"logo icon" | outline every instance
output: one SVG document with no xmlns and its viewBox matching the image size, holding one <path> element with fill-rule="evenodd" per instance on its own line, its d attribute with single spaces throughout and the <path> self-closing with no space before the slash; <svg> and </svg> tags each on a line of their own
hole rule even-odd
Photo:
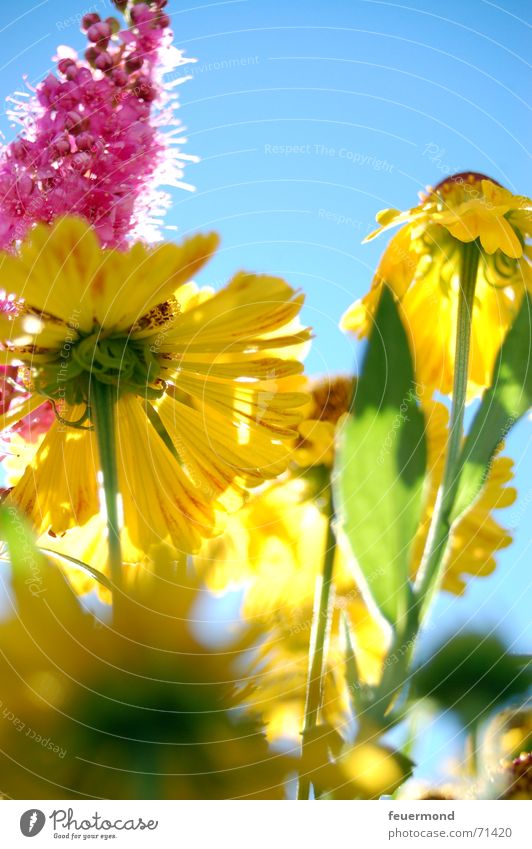
<svg viewBox="0 0 532 849">
<path fill-rule="evenodd" d="M 20 819 L 20 829 L 23 835 L 27 837 L 32 837 L 40 833 L 44 826 L 46 821 L 45 813 L 37 809 L 30 809 L 23 813 Z"/>
</svg>

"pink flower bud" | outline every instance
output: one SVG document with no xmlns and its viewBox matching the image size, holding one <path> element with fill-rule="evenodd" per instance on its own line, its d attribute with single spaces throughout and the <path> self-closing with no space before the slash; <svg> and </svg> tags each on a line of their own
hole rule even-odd
<svg viewBox="0 0 532 849">
<path fill-rule="evenodd" d="M 68 112 L 65 116 L 65 128 L 72 133 L 80 132 L 83 119 L 79 113 L 72 110 Z"/>
<path fill-rule="evenodd" d="M 141 23 L 144 21 L 149 20 L 150 16 L 150 9 L 146 3 L 139 3 L 132 7 L 131 12 L 131 20 L 136 24 Z"/>
<path fill-rule="evenodd" d="M 100 22 L 92 25 L 89 29 L 86 35 L 91 42 L 96 43 L 104 41 L 108 41 L 111 35 L 111 29 L 108 23 Z"/>
<path fill-rule="evenodd" d="M 165 14 L 161 14 L 156 18 L 155 22 L 158 28 L 163 29 L 169 27 L 171 22 L 169 16 Z"/>
<path fill-rule="evenodd" d="M 59 81 L 53 74 L 49 74 L 46 78 L 42 84 L 42 89 L 44 93 L 48 96 L 53 95 L 59 89 L 60 85 Z"/>
<path fill-rule="evenodd" d="M 99 54 L 95 47 L 91 46 L 86 49 L 84 56 L 91 66 L 94 66 L 96 58 Z"/>
<path fill-rule="evenodd" d="M 58 69 L 61 74 L 66 75 L 68 71 L 68 69 L 72 66 L 76 67 L 75 62 L 70 58 L 61 59 L 58 63 Z"/>
<path fill-rule="evenodd" d="M 125 71 L 121 68 L 116 68 L 112 70 L 112 71 L 110 76 L 114 84 L 119 87 L 122 87 L 126 85 L 128 81 L 128 76 Z"/>
<path fill-rule="evenodd" d="M 96 56 L 95 63 L 96 68 L 102 71 L 106 71 L 110 70 L 113 66 L 113 60 L 111 55 L 107 52 L 102 52 Z"/>
<path fill-rule="evenodd" d="M 76 139 L 76 143 L 78 150 L 90 150 L 93 148 L 95 141 L 95 137 L 93 133 L 86 131 L 79 133 Z"/>
<path fill-rule="evenodd" d="M 141 99 L 148 103 L 154 100 L 156 96 L 156 92 L 155 88 L 150 80 L 147 76 L 139 76 L 137 79 L 134 90 L 135 94 Z"/>
<path fill-rule="evenodd" d="M 81 24 L 82 29 L 86 31 L 92 26 L 100 21 L 100 16 L 96 13 L 89 13 L 84 15 L 82 19 Z"/>
<path fill-rule="evenodd" d="M 127 73 L 134 73 L 139 70 L 143 64 L 143 60 L 140 56 L 132 54 L 126 61 L 125 66 Z"/>
<path fill-rule="evenodd" d="M 70 153 L 70 142 L 66 136 L 58 136 L 53 143 L 53 149 L 56 155 L 62 157 Z"/>
</svg>

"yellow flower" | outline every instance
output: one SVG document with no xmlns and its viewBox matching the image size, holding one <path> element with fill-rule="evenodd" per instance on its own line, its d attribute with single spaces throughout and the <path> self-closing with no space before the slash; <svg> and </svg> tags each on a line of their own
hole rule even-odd
<svg viewBox="0 0 532 849">
<path fill-rule="evenodd" d="M 65 218 L 51 228 L 38 225 L 17 256 L 3 255 L 0 271 L 4 287 L 22 300 L 16 317 L 2 316 L 1 337 L 7 341 L 6 361 L 20 363 L 27 369 L 28 383 L 36 396 L 53 401 L 58 417 L 9 499 L 31 517 L 38 533 L 62 534 L 99 514 L 98 451 L 91 425 L 91 388 L 98 384 L 111 385 L 116 402 L 116 434 L 118 474 L 123 505 L 127 558 L 133 559 L 163 541 L 186 553 L 197 549 L 203 536 L 212 534 L 216 525 L 215 508 L 241 495 L 245 488 L 276 477 L 288 463 L 287 441 L 293 440 L 305 395 L 287 390 L 286 379 L 302 370 L 300 363 L 290 358 L 290 350 L 309 339 L 309 331 L 293 327 L 304 299 L 280 279 L 239 272 L 220 293 L 199 293 L 189 279 L 216 249 L 216 235 L 195 236 L 178 245 L 166 244 L 151 249 L 136 243 L 129 251 L 101 250 L 91 229 L 79 219 Z"/>
<path fill-rule="evenodd" d="M 340 419 L 350 408 L 355 389 L 355 379 L 340 375 L 329 378 L 308 381 L 306 387 L 309 394 L 309 402 L 304 409 L 305 417 L 298 427 L 299 436 L 294 451 L 294 462 L 302 468 L 321 466 L 331 468 L 334 460 L 334 450 L 337 426 Z"/>
<path fill-rule="evenodd" d="M 516 490 L 509 485 L 513 477 L 513 462 L 509 457 L 497 456 L 493 462 L 486 482 L 479 497 L 453 527 L 445 565 L 442 588 L 454 594 L 462 594 L 466 587 L 466 576 L 479 577 L 490 575 L 496 567 L 495 552 L 510 545 L 513 537 L 493 518 L 493 511 L 510 506 L 516 500 Z M 414 541 L 411 566 L 411 577 L 415 577 L 423 553 L 438 492 L 442 479 L 448 432 L 449 415 L 445 406 L 438 402 L 430 402 L 425 405 L 427 447 L 427 464 L 429 475 L 426 487 L 423 518 Z"/>
<path fill-rule="evenodd" d="M 391 240 L 382 257 L 369 292 L 349 308 L 342 320 L 342 327 L 362 337 L 367 335 L 371 327 L 383 283 L 387 283 L 400 303 L 403 320 L 410 339 L 418 381 L 429 389 L 449 393 L 452 388 L 461 245 L 479 239 L 480 255 L 473 317 L 469 377 L 469 390 L 471 397 L 490 384 L 496 354 L 516 314 L 526 288 L 532 286 L 530 245 L 526 241 L 532 233 L 532 202 L 527 198 L 515 195 L 481 175 L 468 173 L 449 177 L 423 197 L 419 205 L 405 212 L 389 209 L 378 214 L 377 220 L 381 226 L 367 237 L 371 239 L 395 225 L 404 225 Z"/>
<path fill-rule="evenodd" d="M 159 553 L 149 576 L 145 572 L 128 597 L 122 597 L 122 616 L 111 625 L 85 610 L 62 576 L 41 556 L 14 556 L 13 607 L 0 623 L 0 703 L 3 711 L 0 726 L 0 783 L 4 794 L 15 799 L 159 798 L 170 799 L 284 798 L 284 781 L 291 762 L 269 749 L 259 723 L 243 715 L 237 706 L 248 683 L 238 671 L 254 644 L 238 635 L 222 652 L 205 648 L 194 632 L 194 607 L 200 595 L 197 586 L 176 582 L 171 561 Z"/>
<path fill-rule="evenodd" d="M 266 720 L 270 737 L 285 736 L 295 740 L 301 732 L 316 580 L 321 573 L 327 536 L 327 520 L 320 510 L 320 477 L 314 480 L 307 469 L 292 470 L 291 476 L 275 483 L 254 495 L 240 512 L 230 518 L 225 534 L 206 543 L 194 562 L 212 590 L 243 589 L 242 614 L 249 621 L 270 629 L 256 673 L 259 684 L 251 704 Z M 339 534 L 334 567 L 335 596 L 328 647 L 323 716 L 336 729 L 347 721 L 350 697 L 345 678 L 346 649 L 342 613 L 350 624 L 361 684 L 378 684 L 389 637 L 386 627 L 369 610 L 356 584 L 356 567 L 348 542 Z M 489 574 L 495 566 L 495 552 L 511 543 L 511 537 L 494 519 L 491 512 L 514 502 L 515 490 L 507 485 L 512 476 L 512 462 L 500 456 L 494 462 L 482 495 L 453 529 L 443 588 L 458 595 L 465 589 L 465 575 L 480 576 Z M 351 379 L 338 377 L 309 384 L 313 400 L 306 423 L 312 436 L 310 448 L 304 447 L 303 464 L 313 455 L 320 469 L 333 450 L 334 428 L 329 419 L 338 422 L 349 407 L 352 385 Z M 429 475 L 422 522 L 413 547 L 412 578 L 417 572 L 442 473 L 448 430 L 448 412 L 441 403 L 431 402 L 426 408 Z M 331 424 L 331 431 L 316 426 L 324 423 Z"/>
</svg>

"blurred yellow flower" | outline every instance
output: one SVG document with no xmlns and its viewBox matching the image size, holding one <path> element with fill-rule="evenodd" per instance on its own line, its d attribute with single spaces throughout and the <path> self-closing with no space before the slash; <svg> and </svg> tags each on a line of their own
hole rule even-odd
<svg viewBox="0 0 532 849">
<path fill-rule="evenodd" d="M 336 433 L 338 422 L 350 408 L 355 390 L 355 378 L 337 375 L 332 377 L 307 382 L 309 402 L 304 409 L 305 418 L 298 426 L 299 437 L 295 445 L 293 459 L 300 468 L 324 466 L 331 468 L 333 464 Z"/>
<path fill-rule="evenodd" d="M 38 533 L 62 534 L 99 514 L 99 461 L 96 438 L 91 429 L 91 393 L 97 385 L 111 386 L 116 400 L 116 432 L 118 477 L 126 530 L 125 557 L 132 560 L 163 541 L 183 552 L 197 551 L 202 537 L 212 534 L 216 525 L 215 508 L 283 471 L 288 461 L 287 441 L 293 440 L 305 396 L 286 387 L 285 379 L 302 371 L 301 363 L 290 358 L 290 351 L 308 340 L 309 332 L 294 325 L 304 299 L 279 278 L 240 273 L 219 293 L 199 293 L 189 279 L 216 249 L 216 235 L 195 236 L 178 245 L 164 244 L 152 249 L 136 243 L 128 252 L 101 249 L 92 230 L 79 219 L 65 218 L 52 227 L 37 226 L 17 256 L 3 255 L 0 268 L 4 287 L 22 300 L 16 316 L 2 315 L 0 333 L 7 348 L 5 360 L 26 366 L 28 383 L 38 401 L 52 399 L 58 417 L 9 499 L 31 517 Z"/>
<path fill-rule="evenodd" d="M 404 225 L 392 239 L 383 254 L 369 292 L 349 308 L 342 320 L 342 327 L 362 337 L 369 334 L 383 283 L 391 288 L 400 304 L 403 321 L 410 338 L 418 381 L 430 390 L 451 391 L 453 377 L 461 245 L 478 239 L 480 251 L 472 329 L 469 375 L 469 392 L 471 397 L 490 384 L 495 357 L 519 307 L 524 291 L 532 285 L 530 245 L 526 242 L 532 233 L 532 202 L 528 198 L 515 195 L 480 174 L 464 173 L 448 178 L 426 194 L 419 205 L 405 212 L 389 209 L 377 214 L 379 228 L 368 236 L 368 240 L 394 226 Z"/>
<path fill-rule="evenodd" d="M 175 799 L 284 799 L 286 773 L 294 767 L 288 758 L 270 751 L 259 723 L 243 713 L 238 704 L 249 683 L 239 671 L 253 645 L 252 639 L 238 637 L 221 651 L 205 647 L 194 631 L 194 607 L 200 595 L 197 587 L 176 582 L 172 562 L 159 553 L 150 574 L 143 573 L 122 603 L 121 617 L 112 625 L 85 610 L 60 573 L 39 555 L 26 556 L 13 569 L 13 607 L 0 623 L 0 750 L 0 784 L 6 796 L 17 799 L 150 798 Z"/>
</svg>

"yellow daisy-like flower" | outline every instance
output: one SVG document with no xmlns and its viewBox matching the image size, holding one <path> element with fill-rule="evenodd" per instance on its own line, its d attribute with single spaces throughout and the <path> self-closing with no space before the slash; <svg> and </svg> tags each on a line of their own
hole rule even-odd
<svg viewBox="0 0 532 849">
<path fill-rule="evenodd" d="M 525 289 L 532 287 L 530 244 L 526 242 L 532 234 L 532 200 L 517 196 L 482 175 L 466 172 L 448 178 L 427 193 L 419 205 L 405 212 L 389 209 L 377 214 L 379 228 L 368 236 L 368 240 L 396 225 L 404 225 L 391 240 L 382 257 L 369 292 L 349 308 L 342 320 L 342 327 L 362 337 L 369 333 L 384 282 L 390 287 L 399 301 L 403 320 L 410 338 L 418 381 L 430 390 L 451 391 L 454 366 L 457 309 L 459 289 L 460 257 L 463 244 L 478 240 L 480 253 L 473 315 L 469 372 L 469 395 L 474 395 L 490 384 L 495 357 L 520 305 Z"/>
<path fill-rule="evenodd" d="M 59 415 L 9 499 L 31 517 L 38 533 L 60 535 L 99 514 L 99 458 L 93 424 L 92 395 L 98 385 L 111 386 L 116 406 L 117 469 L 129 560 L 163 541 L 186 553 L 197 549 L 203 536 L 212 534 L 216 524 L 214 506 L 282 472 L 288 461 L 287 443 L 294 438 L 305 395 L 286 389 L 285 380 L 303 369 L 289 351 L 309 339 L 309 331 L 293 327 L 304 298 L 281 279 L 239 272 L 221 292 L 202 294 L 188 281 L 216 249 L 216 235 L 195 236 L 178 245 L 166 244 L 150 249 L 138 243 L 127 252 L 101 249 L 92 230 L 80 220 L 67 217 L 51 227 L 37 226 L 17 256 L 3 255 L 0 271 L 3 287 L 22 301 L 17 316 L 2 316 L 0 333 L 7 349 L 5 360 L 24 365 L 35 406 L 51 398 Z"/>
<path fill-rule="evenodd" d="M 309 460 L 314 460 L 316 470 L 328 475 L 332 464 L 335 429 L 350 405 L 354 381 L 341 376 L 308 383 L 313 402 L 306 407 L 310 417 L 301 425 L 294 458 L 303 468 L 293 468 L 290 476 L 257 492 L 237 515 L 231 517 L 224 535 L 207 542 L 194 561 L 212 589 L 220 592 L 232 587 L 243 589 L 242 615 L 251 622 L 258 622 L 271 629 L 257 673 L 259 683 L 252 704 L 267 720 L 269 735 L 298 739 L 302 725 L 315 585 L 323 566 L 327 533 L 327 518 L 320 510 L 320 475 L 313 479 Z M 339 729 L 347 720 L 350 697 L 345 678 L 346 648 L 341 618 L 344 613 L 351 628 L 361 685 L 379 683 L 389 636 L 386 628 L 369 610 L 355 582 L 356 565 L 348 542 L 339 534 L 333 571 L 335 595 L 328 646 L 323 709 L 324 720 Z M 496 457 L 481 496 L 453 528 L 442 588 L 457 595 L 464 591 L 466 576 L 485 576 L 494 570 L 496 552 L 512 543 L 511 535 L 492 517 L 493 510 L 511 505 L 517 493 L 509 484 L 512 478 L 512 461 L 505 457 Z M 417 573 L 442 473 L 448 434 L 448 412 L 442 403 L 432 402 L 426 408 L 428 455 L 428 475 L 423 518 L 413 546 L 411 572 L 413 579 Z"/>
</svg>

